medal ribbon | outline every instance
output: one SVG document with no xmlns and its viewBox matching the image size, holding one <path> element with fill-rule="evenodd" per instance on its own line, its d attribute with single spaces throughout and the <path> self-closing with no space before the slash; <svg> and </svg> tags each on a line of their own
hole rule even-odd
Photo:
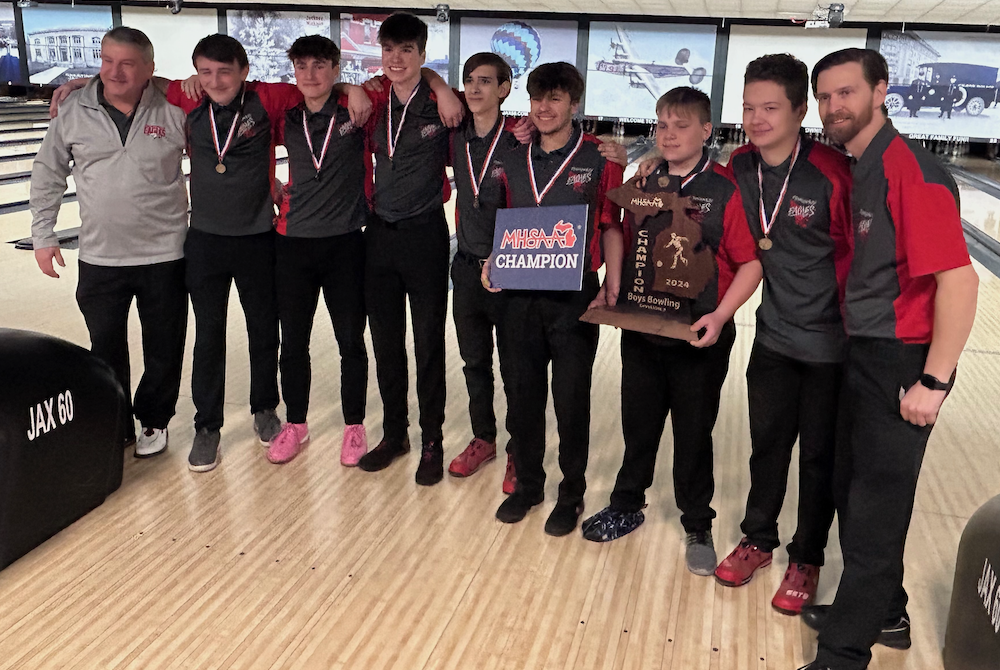
<svg viewBox="0 0 1000 670">
<path fill-rule="evenodd" d="M 478 199 L 480 192 L 482 183 L 504 129 L 504 125 L 505 117 L 501 114 L 498 128 L 494 139 L 487 154 L 477 181 L 475 173 L 468 142 L 466 146 L 467 161 L 470 178 L 470 182 L 472 186 L 474 197 Z"/>
<path fill-rule="evenodd" d="M 576 145 L 553 176 L 545 187 L 543 191 L 539 194 L 534 174 L 532 156 L 533 141 L 529 144 L 527 154 L 527 160 L 529 176 L 533 195 L 537 206 L 540 206 L 542 201 L 555 182 L 563 172 L 579 150 L 582 145 L 583 139 L 583 133 L 581 132 Z"/>
<path fill-rule="evenodd" d="M 245 94 L 245 86 L 241 97 L 239 110 L 236 113 L 228 133 L 225 145 L 220 149 L 217 125 L 215 119 L 214 108 L 211 102 L 209 103 L 210 121 L 212 132 L 213 142 L 217 153 L 219 164 L 222 164 L 225 156 L 228 151 L 238 124 L 242 115 L 243 106 Z"/>
<path fill-rule="evenodd" d="M 760 197 L 759 198 L 759 212 L 762 232 L 765 238 L 768 237 L 770 231 L 779 214 L 787 189 L 792 172 L 801 148 L 801 137 L 798 137 L 792 153 L 788 171 L 774 207 L 770 220 L 766 216 L 763 198 L 763 179 L 761 166 L 758 163 L 758 177 Z"/>
<path fill-rule="evenodd" d="M 302 110 L 302 116 L 303 128 L 312 161 L 318 175 L 324 160 L 336 121 L 336 115 L 332 115 L 325 137 L 320 156 L 317 160 L 315 155 L 310 133 L 308 128 L 306 111 Z"/>
<path fill-rule="evenodd" d="M 681 189 L 682 190 L 696 177 L 700 174 L 704 172 L 708 169 L 712 162 L 711 160 L 706 157 L 705 162 L 702 168 L 691 174 L 681 182 Z"/>
<path fill-rule="evenodd" d="M 394 155 L 398 140 L 405 118 L 407 111 L 419 88 L 420 84 L 419 82 L 411 92 L 409 97 L 404 106 L 398 128 L 394 137 L 392 131 L 392 114 L 391 93 L 387 112 L 388 116 L 387 131 L 387 146 L 389 158 L 392 159 Z"/>
</svg>

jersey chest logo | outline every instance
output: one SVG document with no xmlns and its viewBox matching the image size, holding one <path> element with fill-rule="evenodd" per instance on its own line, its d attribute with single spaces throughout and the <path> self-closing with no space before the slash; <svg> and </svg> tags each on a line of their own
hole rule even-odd
<svg viewBox="0 0 1000 670">
<path fill-rule="evenodd" d="M 566 185 L 572 187 L 576 193 L 583 192 L 584 186 L 592 181 L 593 172 L 593 168 L 583 168 L 571 167 L 567 180 Z"/>
<path fill-rule="evenodd" d="M 815 214 L 817 201 L 798 196 L 792 196 L 790 205 L 787 214 L 789 218 L 792 218 L 796 225 L 801 228 L 806 228 L 808 224 Z"/>
<path fill-rule="evenodd" d="M 860 237 L 863 240 L 868 238 L 873 220 L 873 213 L 864 209 L 859 209 L 859 211 L 855 213 L 855 227 L 856 235 Z"/>
<path fill-rule="evenodd" d="M 697 196 L 688 196 L 695 207 L 686 209 L 687 216 L 699 224 L 704 222 L 705 218 L 710 214 L 713 202 L 712 198 Z"/>
<path fill-rule="evenodd" d="M 147 124 L 144 128 L 143 133 L 148 136 L 152 137 L 154 139 L 163 139 L 166 135 L 166 131 L 165 127 L 156 125 Z"/>
<path fill-rule="evenodd" d="M 421 126 L 420 130 L 422 139 L 426 139 L 434 137 L 438 133 L 442 126 L 439 124 L 429 124 L 427 125 Z"/>
<path fill-rule="evenodd" d="M 338 132 L 341 137 L 346 135 L 356 128 L 352 121 L 348 121 L 338 126 Z"/>
<path fill-rule="evenodd" d="M 251 114 L 245 114 L 241 119 L 237 133 L 237 137 L 244 137 L 248 138 L 254 136 L 254 127 L 256 126 L 256 122 Z"/>
</svg>

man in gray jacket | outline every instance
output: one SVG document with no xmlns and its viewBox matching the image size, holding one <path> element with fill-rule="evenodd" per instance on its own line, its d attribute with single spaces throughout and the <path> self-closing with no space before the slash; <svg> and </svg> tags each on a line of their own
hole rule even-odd
<svg viewBox="0 0 1000 670">
<path fill-rule="evenodd" d="M 153 48 L 146 34 L 128 27 L 116 27 L 103 37 L 101 72 L 87 86 L 67 99 L 51 124 L 33 164 L 30 196 L 33 241 L 37 263 L 44 274 L 58 278 L 53 262 L 65 267 L 54 230 L 69 174 L 74 175 L 80 211 L 79 279 L 76 297 L 90 334 L 93 352 L 110 364 L 128 397 L 131 391 L 126 321 L 134 298 L 137 304 L 142 330 L 144 372 L 135 393 L 133 412 L 144 428 L 137 441 L 131 416 L 126 425 L 127 442 L 136 442 L 135 457 L 150 457 L 167 448 L 167 425 L 175 411 L 179 391 L 187 318 L 187 296 L 184 283 L 183 246 L 187 231 L 187 195 L 180 160 L 185 145 L 184 114 L 150 83 L 154 69 Z"/>
</svg>

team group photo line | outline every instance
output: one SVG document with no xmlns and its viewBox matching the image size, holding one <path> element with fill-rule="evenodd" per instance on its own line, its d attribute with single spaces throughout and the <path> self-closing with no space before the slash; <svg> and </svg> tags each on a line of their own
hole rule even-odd
<svg viewBox="0 0 1000 670">
<path fill-rule="evenodd" d="M 463 63 L 461 93 L 424 65 L 428 26 L 412 13 L 395 12 L 380 25 L 383 74 L 360 86 L 340 83 L 340 48 L 326 36 L 301 36 L 288 50 L 296 85 L 248 81 L 248 56 L 237 39 L 217 33 L 200 40 L 191 57 L 196 74 L 181 82 L 154 77 L 154 47 L 142 31 L 118 26 L 103 36 L 100 75 L 63 84 L 53 95 L 50 126 L 32 167 L 30 195 L 34 252 L 40 271 L 56 279 L 65 263 L 54 228 L 70 174 L 75 180 L 80 208 L 78 302 L 95 354 L 110 366 L 129 400 L 124 446 L 141 459 L 164 453 L 180 390 L 190 300 L 195 319 L 191 382 L 195 433 L 187 467 L 202 474 L 220 465 L 229 295 L 234 282 L 247 324 L 252 424 L 271 464 L 289 463 L 309 443 L 310 338 L 321 293 L 339 349 L 343 465 L 378 472 L 409 452 L 407 328 L 412 331 L 421 446 L 415 481 L 425 487 L 443 480 L 448 292 L 468 394 L 471 440 L 448 464 L 449 475 L 468 478 L 498 456 L 493 349 L 497 351 L 509 436 L 498 521 L 516 524 L 544 501 L 547 398 L 551 390 L 558 435 L 559 494 L 544 523 L 544 533 L 608 543 L 639 529 L 668 413 L 673 437 L 672 474 L 688 569 L 732 588 L 746 585 L 780 545 L 778 527 L 795 442 L 799 442 L 799 507 L 785 575 L 770 604 L 819 632 L 817 656 L 808 670 L 866 668 L 875 643 L 903 650 L 911 645 L 902 559 L 924 449 L 956 373 L 976 312 L 978 282 L 962 232 L 958 187 L 937 158 L 896 132 L 885 111 L 889 69 L 876 50 L 846 49 L 825 55 L 812 70 L 789 54 L 762 55 L 745 68 L 742 127 L 748 139 L 723 166 L 706 145 L 713 133 L 711 99 L 693 87 L 675 87 L 656 101 L 655 153 L 625 182 L 625 148 L 587 133 L 577 119 L 586 81 L 569 62 L 539 64 L 526 79 L 531 111 L 526 118 L 506 117 L 501 109 L 512 88 L 511 66 L 495 53 L 477 53 Z M 760 288 L 762 295 L 746 378 L 751 446 L 750 485 L 738 545 L 719 563 L 713 541 L 713 433 L 736 334 L 734 314 Z M 582 521 L 590 438 L 591 384 L 601 324 L 621 328 L 622 462 L 607 506 Z M 835 516 L 845 565 L 832 605 L 813 602 Z M 371 449 L 365 428 L 368 370 L 368 324 L 382 409 L 382 437 Z M 133 300 L 142 326 L 143 374 L 132 392 L 126 330 Z M 801 128 L 809 104 L 817 106 L 829 144 L 814 141 Z M 275 179 L 275 146 L 288 150 L 288 182 Z M 455 252 L 444 208 L 455 188 Z M 182 163 L 190 160 L 190 204 Z"/>
</svg>

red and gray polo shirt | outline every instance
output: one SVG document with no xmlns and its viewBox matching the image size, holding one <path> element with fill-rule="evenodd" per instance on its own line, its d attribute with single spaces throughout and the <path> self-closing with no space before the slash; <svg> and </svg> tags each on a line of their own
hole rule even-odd
<svg viewBox="0 0 1000 670">
<path fill-rule="evenodd" d="M 187 151 L 190 159 L 191 227 L 207 233 L 229 236 L 259 234 L 272 229 L 274 214 L 272 193 L 275 165 L 275 130 L 286 111 L 303 100 L 296 86 L 248 81 L 228 105 L 218 105 L 205 96 L 199 101 L 193 101 L 184 95 L 178 81 L 172 81 L 168 87 L 167 100 L 186 111 Z M 217 171 L 219 160 L 210 119 L 210 108 L 214 113 L 220 148 L 224 146 L 234 119 L 239 116 L 232 139 L 224 158 L 225 172 Z"/>
<path fill-rule="evenodd" d="M 887 119 L 853 168 L 854 186 L 852 200 L 854 257 L 847 280 L 845 303 L 845 320 L 849 336 L 897 339 L 907 343 L 930 343 L 933 334 L 934 304 L 937 285 L 934 274 L 971 264 L 961 224 L 959 193 L 953 178 L 932 154 L 900 136 Z"/>
<path fill-rule="evenodd" d="M 599 151 L 600 140 L 592 135 L 583 133 L 582 144 L 572 160 L 542 199 L 541 206 L 588 204 L 590 216 L 587 234 L 588 263 L 584 267 L 596 272 L 603 263 L 600 238 L 602 230 L 622 227 L 620 208 L 606 197 L 607 191 L 622 184 L 623 172 L 622 167 L 605 159 Z M 574 122 L 574 130 L 566 146 L 547 153 L 535 142 L 525 145 L 519 145 L 502 157 L 503 177 L 508 207 L 533 207 L 539 205 L 535 201 L 528 169 L 528 152 L 530 151 L 535 173 L 534 178 L 540 191 L 551 180 L 580 140 L 582 130 Z"/>
<path fill-rule="evenodd" d="M 851 178 L 848 158 L 839 152 L 802 136 L 799 156 L 791 168 L 787 190 L 768 236 L 772 243 L 770 249 L 757 251 L 763 270 L 762 302 L 757 312 L 757 341 L 763 346 L 797 360 L 818 363 L 832 363 L 844 360 L 846 340 L 841 307 L 844 285 L 851 258 L 850 225 L 850 194 Z M 762 166 L 764 208 L 768 216 L 772 214 L 791 161 L 791 156 L 782 166 L 766 166 L 754 145 L 746 145 L 733 153 L 729 163 L 740 189 L 747 220 L 755 243 L 764 237 L 760 214 L 761 189 L 757 167 Z"/>
<path fill-rule="evenodd" d="M 456 186 L 456 225 L 459 252 L 484 260 L 492 253 L 496 213 L 498 209 L 506 205 L 506 192 L 502 177 L 503 173 L 502 156 L 520 144 L 511 131 L 519 119 L 506 117 L 504 127 L 500 128 L 503 115 L 499 116 L 493 129 L 484 137 L 477 137 L 474 122 L 470 115 L 459 129 L 453 134 L 451 163 L 453 167 Z M 483 165 L 495 141 L 495 148 L 488 166 Z M 478 207 L 473 185 L 473 179 L 479 184 Z"/>
<path fill-rule="evenodd" d="M 388 81 L 383 77 L 384 93 L 368 93 L 374 104 L 372 112 L 374 119 L 369 137 L 369 149 L 375 156 L 374 211 L 382 220 L 392 223 L 402 222 L 440 208 L 450 195 L 445 169 L 450 157 L 450 130 L 440 120 L 435 96 L 424 79 L 420 80 L 409 103 L 399 100 Z M 392 138 L 389 137 L 389 113 L 392 118 Z M 390 158 L 390 143 L 395 147 Z"/>
<path fill-rule="evenodd" d="M 276 225 L 277 233 L 291 237 L 304 238 L 332 237 L 359 230 L 366 222 L 370 192 L 372 184 L 372 155 L 366 151 L 365 128 L 354 126 L 347 108 L 347 95 L 331 95 L 321 110 L 313 113 L 302 103 L 284 114 L 276 134 L 278 143 L 285 145 L 288 154 L 289 176 Z"/>
</svg>

